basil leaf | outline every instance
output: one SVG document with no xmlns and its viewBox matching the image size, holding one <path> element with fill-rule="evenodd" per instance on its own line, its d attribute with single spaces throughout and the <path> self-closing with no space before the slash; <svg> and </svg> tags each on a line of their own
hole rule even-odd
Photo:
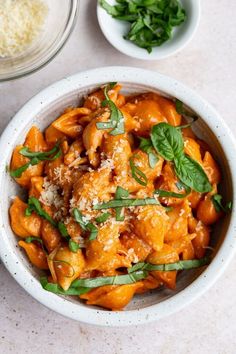
<svg viewBox="0 0 236 354">
<path fill-rule="evenodd" d="M 133 160 L 138 155 L 134 155 L 129 159 L 131 171 L 132 176 L 140 185 L 145 186 L 146 186 L 148 181 L 146 176 L 135 164 Z"/>
<path fill-rule="evenodd" d="M 10 171 L 10 176 L 14 178 L 20 178 L 23 172 L 27 170 L 30 165 L 30 162 L 26 163 L 26 164 L 22 166 L 17 169 L 13 170 Z"/>
<path fill-rule="evenodd" d="M 34 197 L 30 197 L 28 200 L 28 206 L 25 212 L 26 217 L 27 216 L 31 215 L 32 211 L 36 212 L 38 215 L 42 217 L 48 221 L 55 227 L 57 227 L 57 223 L 53 220 L 49 214 L 43 210 L 40 203 L 38 199 Z"/>
<path fill-rule="evenodd" d="M 102 106 L 104 106 L 108 105 L 110 110 L 110 121 L 108 122 L 97 122 L 96 125 L 97 129 L 108 129 L 115 128 L 108 133 L 113 136 L 122 134 L 125 132 L 124 121 L 124 117 L 122 113 L 117 107 L 113 101 L 109 99 L 108 93 L 108 89 L 112 88 L 117 83 L 111 83 L 105 86 L 104 94 L 106 98 L 106 100 L 102 102 Z"/>
<path fill-rule="evenodd" d="M 158 194 L 159 197 L 170 197 L 179 198 L 181 199 L 186 197 L 190 194 L 191 190 L 189 187 L 188 188 L 184 194 L 178 193 L 173 192 L 160 189 L 155 190 L 154 193 L 154 194 Z"/>
<path fill-rule="evenodd" d="M 169 124 L 165 123 L 160 123 L 152 127 L 151 134 L 151 140 L 153 145 L 155 149 L 164 159 L 168 161 L 172 161 L 176 158 L 182 154 L 184 148 L 184 144 L 181 132 L 177 129 Z"/>
<path fill-rule="evenodd" d="M 149 271 L 170 271 L 183 270 L 187 270 L 201 267 L 209 264 L 210 263 L 210 259 L 209 257 L 205 257 L 200 259 L 186 260 L 181 260 L 177 262 L 173 263 L 165 264 L 152 264 L 143 262 L 135 264 L 134 266 L 128 269 L 129 274 L 136 271 L 140 271 L 144 270 Z"/>
<path fill-rule="evenodd" d="M 73 252 L 75 253 L 81 248 L 80 245 L 71 239 L 69 241 L 69 249 Z"/>
<path fill-rule="evenodd" d="M 91 241 L 96 239 L 98 234 L 98 230 L 96 226 L 91 223 L 89 223 L 87 224 L 87 228 L 90 232 L 89 239 Z"/>
<path fill-rule="evenodd" d="M 232 202 L 228 202 L 225 206 L 222 204 L 222 200 L 223 198 L 220 194 L 216 194 L 211 197 L 213 198 L 211 198 L 214 205 L 215 209 L 217 212 L 221 212 L 222 211 L 226 213 L 230 213 L 232 210 Z"/>
<path fill-rule="evenodd" d="M 36 237 L 31 236 L 26 238 L 23 240 L 27 243 L 33 243 L 31 242 L 36 241 L 43 245 L 43 242 L 41 238 L 37 237 Z"/>
<path fill-rule="evenodd" d="M 83 221 L 83 216 L 81 212 L 76 208 L 74 209 L 73 210 L 73 215 L 75 219 L 76 222 L 79 223 L 79 224 L 84 231 L 88 230 L 87 229 L 87 225 L 86 222 Z"/>
<path fill-rule="evenodd" d="M 203 193 L 210 192 L 212 189 L 211 185 L 205 172 L 201 166 L 200 164 L 199 164 L 194 160 L 188 156 L 184 155 L 183 155 L 179 157 L 180 158 L 174 160 L 175 164 L 175 170 L 176 174 L 178 177 L 184 184 L 198 192 Z"/>
<path fill-rule="evenodd" d="M 68 238 L 69 236 L 67 229 L 64 223 L 60 221 L 57 226 L 60 233 L 64 238 Z"/>
<path fill-rule="evenodd" d="M 136 206 L 155 205 L 160 205 L 159 201 L 154 198 L 146 198 L 144 199 L 128 199 L 112 200 L 108 202 L 94 205 L 93 208 L 95 210 L 107 209 L 112 208 L 123 207 Z"/>
<path fill-rule="evenodd" d="M 159 159 L 154 149 L 151 139 L 140 138 L 140 143 L 139 147 L 140 149 L 148 154 L 149 164 L 151 168 L 154 168 Z"/>
<path fill-rule="evenodd" d="M 95 218 L 97 219 L 95 219 L 97 223 L 104 223 L 111 215 L 111 213 L 107 212 L 102 214 L 99 216 Z"/>
<path fill-rule="evenodd" d="M 106 285 L 120 285 L 131 284 L 139 281 L 140 280 L 145 279 L 148 275 L 149 274 L 145 271 L 140 271 L 136 272 L 133 272 L 130 274 L 112 276 L 82 279 L 78 279 L 73 282 L 72 286 L 76 288 L 81 287 L 94 288 Z"/>
<path fill-rule="evenodd" d="M 118 186 L 116 190 L 115 197 L 115 199 L 120 199 L 129 197 L 129 191 L 122 188 L 123 187 Z M 122 207 L 119 207 L 115 209 L 116 213 L 116 221 L 124 221 L 125 217 L 126 216 L 122 215 L 124 212 Z"/>
<path fill-rule="evenodd" d="M 41 277 L 40 280 L 40 282 L 43 288 L 44 289 L 50 292 L 57 294 L 64 295 L 79 296 L 91 290 L 90 288 L 79 287 L 75 288 L 71 286 L 68 290 L 64 290 L 64 289 L 60 287 L 60 285 L 53 283 L 48 282 L 47 277 Z"/>
</svg>

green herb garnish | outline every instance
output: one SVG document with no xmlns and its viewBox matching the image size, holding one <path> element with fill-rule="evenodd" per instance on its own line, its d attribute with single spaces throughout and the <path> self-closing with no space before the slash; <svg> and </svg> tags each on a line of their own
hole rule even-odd
<svg viewBox="0 0 236 354">
<path fill-rule="evenodd" d="M 69 241 L 69 248 L 71 251 L 75 253 L 81 248 L 79 244 L 71 239 Z"/>
<path fill-rule="evenodd" d="M 45 219 L 50 222 L 50 224 L 54 226 L 55 227 L 57 227 L 57 224 L 46 211 L 43 210 L 40 203 L 38 199 L 34 197 L 29 197 L 28 202 L 28 206 L 25 212 L 26 217 L 27 216 L 30 216 L 33 211 L 37 213 L 37 214 Z"/>
<path fill-rule="evenodd" d="M 129 197 L 129 191 L 122 188 L 123 187 L 118 186 L 116 190 L 115 197 L 115 199 L 121 199 Z M 116 213 L 116 221 L 124 221 L 124 217 L 125 218 L 123 214 L 124 211 L 122 207 L 119 207 L 115 209 Z"/>
<path fill-rule="evenodd" d="M 111 213 L 107 212 L 104 213 L 97 217 L 95 219 L 97 223 L 104 223 L 107 219 L 108 221 L 108 219 L 111 215 Z"/>
<path fill-rule="evenodd" d="M 140 184 L 143 186 L 146 186 L 148 181 L 146 176 L 135 164 L 133 160 L 134 158 L 138 158 L 138 155 L 133 155 L 130 159 L 129 161 L 131 170 L 132 177 Z"/>
<path fill-rule="evenodd" d="M 178 127 L 174 127 L 166 123 L 160 123 L 152 127 L 151 138 L 153 145 L 156 150 L 165 160 L 174 162 L 175 170 L 176 174 L 181 181 L 187 186 L 196 191 L 202 193 L 208 192 L 212 190 L 212 188 L 208 178 L 205 172 L 199 163 L 188 156 L 184 152 L 184 145 L 183 138 L 181 132 Z"/>
<path fill-rule="evenodd" d="M 123 199 L 117 200 L 115 199 L 105 203 L 99 204 L 94 205 L 93 208 L 95 210 L 107 209 L 112 208 L 125 207 L 136 206 L 155 205 L 160 205 L 159 201 L 154 198 L 134 199 L 130 199 L 132 198 L 128 199 Z"/>
<path fill-rule="evenodd" d="M 113 136 L 122 134 L 125 132 L 124 121 L 124 117 L 122 113 L 115 104 L 109 97 L 108 94 L 108 90 L 112 88 L 113 88 L 116 83 L 110 83 L 110 84 L 106 86 L 104 90 L 105 99 L 102 103 L 102 106 L 109 106 L 110 110 L 110 121 L 106 122 L 97 122 L 96 125 L 97 129 L 103 130 L 104 129 L 113 129 L 108 133 Z"/>
<path fill-rule="evenodd" d="M 47 277 L 41 277 L 40 280 L 40 282 L 43 288 L 44 289 L 48 291 L 56 294 L 65 295 L 72 295 L 79 296 L 91 290 L 90 288 L 86 288 L 78 287 L 76 288 L 71 286 L 68 290 L 65 290 L 60 287 L 60 285 L 53 283 L 48 282 Z"/>
<path fill-rule="evenodd" d="M 37 237 L 36 237 L 31 236 L 26 238 L 23 240 L 27 243 L 31 243 L 35 241 L 36 241 L 43 245 L 43 242 L 41 238 Z"/>
<path fill-rule="evenodd" d="M 44 152 L 33 152 L 28 149 L 28 147 L 24 147 L 18 151 L 20 154 L 30 159 L 30 161 L 22 166 L 15 170 L 10 171 L 10 173 L 11 177 L 16 178 L 20 178 L 23 172 L 27 170 L 29 166 L 33 166 L 36 165 L 42 161 L 48 160 L 49 161 L 55 160 L 57 158 L 61 156 L 61 150 L 59 146 L 58 142 L 50 151 Z"/>
<path fill-rule="evenodd" d="M 152 144 L 152 143 L 151 139 L 141 138 L 140 139 L 140 143 L 139 148 L 143 151 L 147 153 L 148 155 L 149 164 L 151 168 L 155 168 L 156 165 L 159 159 Z"/>
<path fill-rule="evenodd" d="M 75 280 L 72 284 L 73 287 L 79 287 L 94 288 L 106 285 L 118 285 L 131 284 L 143 279 L 144 279 L 148 276 L 148 272 L 144 271 L 140 270 L 142 271 L 133 272 L 128 274 L 104 277 L 91 278 L 83 279 L 79 279 Z"/>
<path fill-rule="evenodd" d="M 113 6 L 109 4 L 106 0 L 100 0 L 100 4 L 106 12 L 114 18 L 118 20 L 126 21 L 130 23 L 129 32 L 123 37 L 128 40 L 129 40 L 138 46 L 145 49 L 150 53 L 153 47 L 157 47 L 161 45 L 172 37 L 173 28 L 179 25 L 186 20 L 186 13 L 179 0 L 173 0 L 169 1 L 163 0 L 116 0 L 116 4 Z"/>
<path fill-rule="evenodd" d="M 186 197 L 191 193 L 191 189 L 190 188 L 186 186 L 186 192 L 184 194 L 178 193 L 173 192 L 160 189 L 155 190 L 154 193 L 155 194 L 156 194 L 160 197 L 168 197 L 179 198 L 181 199 Z"/>
<path fill-rule="evenodd" d="M 98 231 L 97 227 L 93 224 L 89 222 L 84 220 L 82 213 L 76 208 L 73 209 L 73 214 L 76 221 L 81 226 L 82 230 L 86 231 L 90 231 L 89 240 L 93 240 L 96 239 L 98 232 Z"/>
<path fill-rule="evenodd" d="M 211 198 L 214 205 L 216 211 L 218 212 L 222 211 L 226 213 L 230 213 L 232 210 L 232 203 L 231 201 L 223 205 L 222 202 L 223 197 L 219 194 L 216 194 L 211 197 L 213 198 Z"/>
<path fill-rule="evenodd" d="M 135 271 L 145 270 L 148 271 L 170 271 L 183 270 L 187 270 L 201 267 L 209 264 L 210 263 L 210 259 L 209 257 L 205 257 L 200 259 L 186 260 L 181 260 L 177 262 L 173 263 L 165 264 L 152 264 L 143 262 L 137 263 L 135 265 L 128 269 L 128 272 L 131 273 Z"/>
</svg>

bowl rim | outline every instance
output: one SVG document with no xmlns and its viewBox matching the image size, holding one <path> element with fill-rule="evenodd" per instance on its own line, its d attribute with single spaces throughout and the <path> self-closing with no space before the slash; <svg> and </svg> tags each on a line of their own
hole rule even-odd
<svg viewBox="0 0 236 354">
<path fill-rule="evenodd" d="M 1 77 L 0 75 L 0 83 L 14 80 L 22 78 L 26 76 L 34 73 L 43 68 L 48 64 L 58 55 L 65 45 L 70 37 L 75 27 L 77 21 L 79 10 L 80 0 L 69 0 L 71 1 L 70 12 L 69 10 L 68 20 L 63 33 L 59 41 L 55 47 L 50 55 L 51 56 L 44 57 L 44 58 L 40 64 L 35 65 L 35 67 L 22 70 L 22 72 L 14 74 L 14 73 L 10 74 L 10 76 L 6 77 Z"/>
<path fill-rule="evenodd" d="M 109 16 L 101 6 L 99 3 L 100 0 L 97 0 L 97 17 L 100 28 L 103 34 L 109 43 L 115 48 L 122 53 L 130 57 L 142 60 L 152 61 L 153 60 L 160 60 L 168 57 L 173 55 L 177 53 L 187 46 L 192 39 L 196 32 L 200 21 L 201 11 L 201 0 L 189 0 L 190 4 L 192 8 L 192 15 L 191 20 L 188 27 L 182 37 L 177 43 L 171 39 L 167 43 L 170 44 L 166 47 L 160 46 L 155 49 L 149 54 L 146 50 L 142 49 L 131 43 L 127 44 L 129 41 L 121 42 L 125 44 L 120 45 L 114 41 L 113 31 L 107 29 L 105 25 L 104 18 L 105 16 Z"/>
<path fill-rule="evenodd" d="M 63 79 L 46 88 L 28 101 L 19 111 L 4 130 L 0 140 L 0 151 L 6 151 L 0 162 L 0 190 L 4 188 L 4 179 L 7 161 L 9 155 L 19 135 L 16 130 L 19 124 L 27 125 L 36 115 L 51 103 L 66 95 L 89 85 L 97 86 L 106 82 L 120 82 L 126 84 L 143 85 L 166 93 L 183 101 L 201 116 L 216 136 L 218 136 L 226 157 L 230 164 L 230 171 L 232 176 L 236 175 L 236 163 L 235 158 L 236 142 L 232 133 L 215 109 L 196 93 L 178 81 L 162 74 L 144 69 L 119 66 L 115 67 L 104 67 L 78 73 L 72 76 Z M 2 262 L 17 282 L 33 297 L 47 307 L 69 318 L 91 324 L 105 326 L 120 326 L 135 325 L 161 319 L 181 309 L 204 293 L 221 275 L 232 258 L 236 248 L 236 219 L 234 211 L 232 213 L 226 237 L 219 249 L 216 256 L 208 267 L 189 285 L 177 294 L 157 304 L 141 309 L 120 312 L 101 310 L 75 304 L 57 295 L 47 292 L 41 288 L 39 282 L 23 265 L 10 244 L 4 225 L 3 213 L 4 207 L 0 200 L 0 222 L 3 226 L 1 232 L 0 255 Z M 233 206 L 236 202 L 236 197 L 234 191 L 234 185 L 233 180 Z"/>
</svg>

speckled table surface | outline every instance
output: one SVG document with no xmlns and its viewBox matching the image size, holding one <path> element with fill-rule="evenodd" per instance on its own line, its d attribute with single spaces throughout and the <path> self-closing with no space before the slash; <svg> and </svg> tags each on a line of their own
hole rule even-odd
<svg viewBox="0 0 236 354">
<path fill-rule="evenodd" d="M 12 278 L 0 262 L 0 354 L 15 353 L 65 353 L 91 354 L 106 353 L 153 353 L 164 354 L 181 353 L 234 354 L 236 350 L 236 277 L 235 273 L 236 263 L 235 258 L 224 274 L 210 290 L 198 300 L 180 312 L 158 322 L 137 327 L 121 328 L 104 328 L 85 325 L 65 318 L 49 310 L 30 297 Z M 236 1 L 215 0 L 203 1 L 201 23 L 195 38 L 182 52 L 168 59 L 157 62 L 147 62 L 131 59 L 114 50 L 104 38 L 97 24 L 95 0 L 81 0 L 80 12 L 78 22 L 71 38 L 60 54 L 43 70 L 23 79 L 0 85 L 0 129 L 3 130 L 11 118 L 26 101 L 46 86 L 57 80 L 81 70 L 108 65 L 124 65 L 148 68 L 175 77 L 194 89 L 210 102 L 221 114 L 236 135 L 235 113 L 236 77 L 236 28 L 235 24 L 236 8 Z"/>
</svg>

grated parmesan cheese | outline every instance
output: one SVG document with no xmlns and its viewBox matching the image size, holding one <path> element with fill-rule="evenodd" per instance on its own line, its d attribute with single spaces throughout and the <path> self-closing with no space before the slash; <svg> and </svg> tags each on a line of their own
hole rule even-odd
<svg viewBox="0 0 236 354">
<path fill-rule="evenodd" d="M 0 57 L 7 57 L 22 53 L 26 47 L 30 45 L 40 32 L 48 12 L 48 6 L 41 0 L 0 0 Z"/>
</svg>

